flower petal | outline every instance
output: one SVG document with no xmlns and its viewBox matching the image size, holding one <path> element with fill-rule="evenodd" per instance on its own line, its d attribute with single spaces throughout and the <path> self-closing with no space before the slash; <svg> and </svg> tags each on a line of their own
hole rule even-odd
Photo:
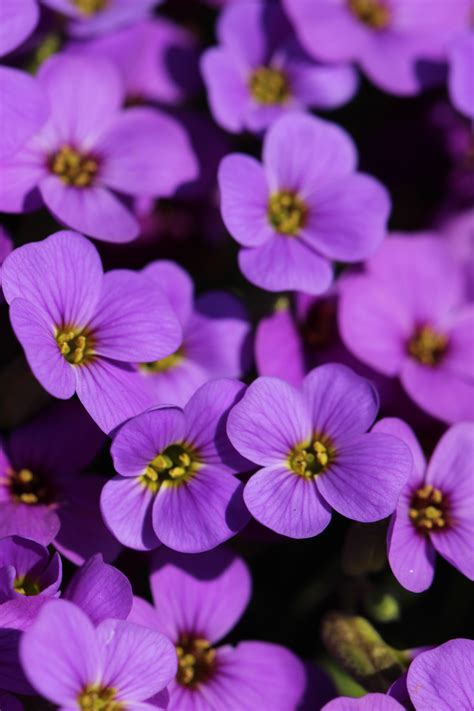
<svg viewBox="0 0 474 711">
<path fill-rule="evenodd" d="M 302 384 L 306 369 L 302 342 L 295 322 L 288 307 L 280 310 L 276 310 L 273 314 L 262 319 L 257 326 L 255 337 L 255 359 L 259 375 L 279 377 L 295 387 L 299 387 Z"/>
<path fill-rule="evenodd" d="M 37 131 L 46 120 L 48 113 L 48 104 L 36 81 L 27 74 L 19 70 L 0 66 L 0 159 L 11 156 L 24 145 L 27 140 Z M 4 9 L 2 5 L 2 27 L 4 22 Z"/>
<path fill-rule="evenodd" d="M 410 487 L 415 488 L 421 486 L 424 480 L 427 466 L 426 458 L 413 430 L 409 425 L 402 420 L 397 418 L 384 418 L 376 423 L 371 432 L 379 432 L 391 435 L 402 441 L 409 447 L 413 461 L 413 467 L 409 479 Z"/>
<path fill-rule="evenodd" d="M 159 260 L 150 263 L 143 269 L 141 273 L 158 285 L 164 292 L 176 314 L 181 325 L 184 327 L 187 323 L 192 314 L 193 306 L 194 285 L 192 279 L 188 273 L 174 261 L 164 260 Z"/>
<path fill-rule="evenodd" d="M 0 56 L 7 54 L 21 44 L 31 33 L 34 29 L 39 19 L 39 9 L 35 0 L 3 0 L 2 5 L 2 21 L 0 27 Z"/>
<path fill-rule="evenodd" d="M 417 533 L 409 517 L 409 496 L 402 496 L 396 511 L 393 515 L 387 537 L 387 551 L 389 563 L 393 573 L 400 584 L 409 591 L 417 593 L 427 590 L 431 585 L 435 570 L 435 551 L 429 538 Z"/>
<path fill-rule="evenodd" d="M 58 515 L 54 509 L 44 505 L 33 506 L 20 503 L 6 502 L 0 503 L 0 537 L 16 535 L 31 539 L 43 545 L 49 545 L 57 534 L 60 528 L 60 521 Z"/>
<path fill-rule="evenodd" d="M 120 542 L 127 547 L 138 550 L 151 550 L 161 544 L 152 529 L 152 508 L 154 495 L 136 479 L 126 478 L 115 476 L 104 485 L 101 496 L 101 510 L 106 524 Z"/>
<path fill-rule="evenodd" d="M 219 47 L 213 47 L 204 52 L 200 62 L 201 71 L 208 93 L 208 99 L 212 114 L 218 124 L 230 132 L 237 133 L 244 129 L 243 114 L 239 109 L 247 107 L 250 102 L 250 95 L 245 75 L 235 58 L 227 48 Z"/>
</svg>

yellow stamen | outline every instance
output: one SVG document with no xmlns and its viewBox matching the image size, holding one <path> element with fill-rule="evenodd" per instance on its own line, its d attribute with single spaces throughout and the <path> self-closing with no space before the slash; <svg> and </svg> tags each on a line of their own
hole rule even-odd
<svg viewBox="0 0 474 711">
<path fill-rule="evenodd" d="M 305 224 L 307 216 L 307 207 L 301 198 L 294 192 L 284 190 L 271 195 L 268 204 L 268 220 L 278 233 L 290 236 L 295 236 Z"/>
<path fill-rule="evenodd" d="M 84 15 L 89 16 L 93 15 L 105 9 L 109 3 L 109 0 L 73 0 L 74 5 L 81 11 Z"/>
<path fill-rule="evenodd" d="M 265 105 L 280 105 L 285 103 L 288 99 L 290 95 L 290 89 L 288 80 L 284 72 L 278 69 L 264 66 L 261 66 L 252 72 L 249 82 L 249 86 L 252 97 L 259 103 Z"/>
<path fill-rule="evenodd" d="M 375 30 L 380 30 L 386 28 L 390 22 L 390 13 L 388 8 L 383 0 L 348 0 L 348 5 L 349 9 L 361 22 Z"/>
<path fill-rule="evenodd" d="M 334 460 L 335 456 L 335 451 L 329 439 L 324 436 L 316 436 L 309 445 L 304 444 L 296 447 L 291 451 L 288 459 L 289 467 L 298 475 L 308 479 L 322 474 Z"/>
<path fill-rule="evenodd" d="M 92 359 L 93 352 L 93 339 L 90 333 L 86 329 L 65 327 L 57 331 L 56 336 L 56 341 L 59 347 L 60 352 L 69 363 L 73 365 L 84 365 Z"/>
<path fill-rule="evenodd" d="M 443 529 L 448 525 L 448 505 L 441 491 L 428 484 L 421 487 L 414 492 L 411 501 L 408 514 L 412 523 L 418 531 L 422 533 L 433 532 Z"/>
<path fill-rule="evenodd" d="M 87 155 L 81 153 L 66 144 L 57 152 L 52 156 L 49 163 L 51 172 L 59 177 L 64 184 L 80 188 L 84 188 L 89 186 L 93 183 L 99 167 L 97 161 L 93 158 Z"/>
<path fill-rule="evenodd" d="M 178 670 L 176 680 L 183 686 L 195 688 L 201 683 L 207 681 L 212 675 L 215 669 L 216 651 L 207 640 L 200 638 L 195 639 L 184 636 L 180 640 L 176 648 L 178 659 Z"/>
<path fill-rule="evenodd" d="M 432 327 L 426 325 L 417 329 L 415 333 L 408 343 L 408 353 L 416 360 L 423 365 L 430 367 L 438 365 L 445 355 L 448 345 L 448 339 L 446 335 L 435 331 Z"/>
</svg>

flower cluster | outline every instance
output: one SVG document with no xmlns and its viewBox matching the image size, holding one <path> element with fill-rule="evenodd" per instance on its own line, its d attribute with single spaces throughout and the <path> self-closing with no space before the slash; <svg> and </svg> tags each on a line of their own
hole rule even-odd
<svg viewBox="0 0 474 711">
<path fill-rule="evenodd" d="M 397 711 L 472 711 L 474 707 L 474 630 L 471 617 L 474 570 L 474 241 L 472 121 L 474 117 L 474 31 L 469 0 L 0 0 L 0 667 L 0 711 Z"/>
</svg>

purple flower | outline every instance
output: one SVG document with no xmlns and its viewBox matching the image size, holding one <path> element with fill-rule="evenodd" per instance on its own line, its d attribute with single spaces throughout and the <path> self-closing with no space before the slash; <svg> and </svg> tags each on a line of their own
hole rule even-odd
<svg viewBox="0 0 474 711">
<path fill-rule="evenodd" d="M 46 121 L 48 114 L 48 103 L 37 82 L 27 74 L 17 69 L 0 66 L 0 160 L 7 158 L 19 150 L 32 135 L 37 132 Z M 2 7 L 2 24 L 3 22 L 3 5 Z"/>
<path fill-rule="evenodd" d="M 99 255 L 94 246 L 81 235 L 70 232 L 58 232 L 45 240 L 18 248 L 8 256 L 2 267 L 2 289 L 10 307 L 10 316 L 14 331 L 24 348 L 33 373 L 48 392 L 61 399 L 71 398 L 75 391 L 91 416 L 104 431 L 108 432 L 126 419 L 150 406 L 150 396 L 130 362 L 149 362 L 170 355 L 179 346 L 181 334 L 180 326 L 162 291 L 135 272 L 124 270 L 111 271 L 104 275 Z"/>
<path fill-rule="evenodd" d="M 474 209 L 470 209 L 454 215 L 450 215 L 448 220 L 443 221 L 441 228 L 442 237 L 447 240 L 453 256 L 459 264 L 465 276 L 466 286 L 466 299 L 470 302 L 474 302 Z"/>
<path fill-rule="evenodd" d="M 8 232 L 1 224 L 0 227 L 0 288 L 1 286 L 1 278 L 2 274 L 1 269 L 3 262 L 13 249 L 13 244 Z M 3 294 L 0 290 L 0 303 L 4 302 L 3 301 Z"/>
<path fill-rule="evenodd" d="M 431 586 L 435 568 L 435 553 L 438 553 L 470 579 L 474 581 L 474 558 L 472 552 L 472 543 L 474 539 L 474 524 L 472 514 L 474 503 L 474 490 L 472 472 L 472 464 L 474 460 L 474 423 L 459 423 L 451 427 L 440 440 L 428 465 L 414 433 L 403 421 L 388 417 L 375 425 L 374 431 L 393 435 L 404 441 L 411 449 L 414 464 L 411 474 L 400 495 L 396 510 L 392 518 L 387 541 L 389 563 L 395 576 L 402 586 L 413 592 L 422 592 Z"/>
<path fill-rule="evenodd" d="M 96 476 L 79 474 L 80 470 L 89 464 L 102 445 L 103 436 L 83 410 L 77 403 L 61 403 L 54 406 L 29 423 L 13 431 L 0 448 L 0 536 L 20 536 L 32 539 L 43 545 L 53 544 L 66 557 L 79 564 L 95 552 L 101 551 L 110 559 L 118 553 L 118 546 L 102 523 L 99 508 L 99 495 L 103 480 Z"/>
<path fill-rule="evenodd" d="M 169 711 L 192 711 L 196 709 L 223 709 L 289 711 L 296 709 L 304 693 L 305 681 L 304 666 L 290 651 L 279 645 L 253 641 L 243 642 L 234 647 L 227 644 L 218 646 L 218 642 L 227 635 L 242 615 L 249 601 L 251 590 L 251 579 L 244 561 L 223 548 L 196 556 L 174 554 L 161 548 L 156 555 L 154 569 L 150 581 L 155 607 L 136 597 L 130 620 L 162 632 L 175 644 L 178 656 L 178 668 L 176 677 L 169 687 L 170 700 Z"/>
<path fill-rule="evenodd" d="M 241 401 L 234 406 L 229 416 L 227 429 L 230 440 L 239 453 L 262 467 L 248 482 L 244 491 L 244 500 L 252 515 L 261 523 L 278 533 L 295 538 L 307 538 L 319 534 L 331 521 L 331 508 L 354 521 L 369 522 L 383 519 L 394 511 L 399 494 L 410 473 L 412 462 L 409 448 L 396 437 L 380 433 L 366 433 L 377 415 L 378 397 L 372 385 L 345 366 L 336 364 L 327 364 L 313 370 L 306 376 L 299 391 L 278 378 L 260 377 L 250 385 Z"/>
<path fill-rule="evenodd" d="M 66 46 L 66 51 L 79 52 L 86 56 L 96 56 L 105 58 L 113 62 L 121 74 L 126 101 L 133 103 L 148 101 L 155 101 L 167 104 L 176 104 L 182 102 L 189 93 L 193 93 L 199 88 L 200 82 L 197 66 L 197 49 L 195 37 L 183 28 L 164 18 L 156 18 L 141 21 L 129 27 L 100 38 L 86 42 L 82 41 L 72 42 Z"/>
<path fill-rule="evenodd" d="M 176 673 L 176 655 L 173 645 L 166 637 L 158 632 L 123 620 L 109 619 L 94 627 L 88 616 L 72 603 L 64 600 L 58 600 L 44 605 L 37 618 L 28 630 L 23 634 L 20 644 L 20 656 L 24 672 L 37 692 L 63 709 L 119 709 L 125 711 L 152 711 L 156 706 L 145 702 L 163 690 Z"/>
<path fill-rule="evenodd" d="M 380 693 L 371 693 L 358 698 L 340 697 L 331 701 L 323 707 L 322 711 L 402 711 L 405 707 L 401 705 L 398 701 L 391 697 Z"/>
<path fill-rule="evenodd" d="M 67 27 L 68 33 L 80 37 L 86 37 L 100 35 L 113 31 L 133 23 L 149 15 L 153 9 L 162 1 L 160 0 L 116 0 L 42 0 L 43 4 L 63 14 L 70 19 Z"/>
<path fill-rule="evenodd" d="M 62 574 L 62 566 L 59 554 L 55 553 L 50 557 L 47 549 L 34 541 L 16 536 L 12 536 L 0 539 L 0 604 L 8 600 L 14 600 L 22 597 L 39 596 L 46 598 L 56 595 L 60 587 Z"/>
<path fill-rule="evenodd" d="M 414 95 L 431 79 L 427 65 L 428 61 L 444 61 L 449 40 L 466 24 L 469 0 L 454 0 L 430 3 L 430 12 L 426 11 L 426 0 L 360 0 L 284 0 L 284 6 L 293 22 L 301 43 L 310 54 L 319 60 L 334 62 L 356 62 L 372 82 L 385 91 L 400 95 Z"/>
<path fill-rule="evenodd" d="M 297 108 L 314 107 L 325 109 L 336 108 L 351 99 L 357 87 L 357 78 L 353 69 L 344 66 L 326 67 L 315 63 L 299 46 L 281 9 L 277 4 L 267 3 L 263 0 L 247 0 L 228 6 L 220 16 L 217 25 L 218 47 L 207 50 L 203 55 L 201 67 L 206 84 L 212 112 L 217 122 L 229 131 L 238 132 L 247 129 L 254 132 L 259 132 L 265 129 L 278 117 L 287 111 Z"/>
<path fill-rule="evenodd" d="M 37 24 L 39 17 L 39 8 L 36 0 L 2 0 L 1 11 L 0 36 L 0 56 L 7 54 L 18 47 L 33 31 Z"/>
<path fill-rule="evenodd" d="M 252 157 L 241 154 L 231 154 L 222 160 L 219 171 L 222 217 L 231 235 L 244 247 L 239 254 L 240 268 L 249 281 L 269 291 L 294 290 L 318 295 L 328 289 L 332 280 L 331 260 L 356 262 L 366 258 L 374 252 L 384 238 L 391 203 L 386 191 L 378 181 L 367 175 L 356 172 L 356 149 L 350 137 L 336 125 L 316 118 L 295 113 L 278 119 L 267 132 L 264 141 L 262 166 Z"/>
<path fill-rule="evenodd" d="M 350 351 L 370 367 L 389 377 L 398 376 L 406 392 L 422 409 L 446 422 L 474 419 L 474 384 L 473 373 L 474 351 L 474 308 L 470 305 L 466 306 L 466 288 L 464 271 L 453 258 L 447 245 L 436 236 L 399 236 L 389 238 L 378 253 L 367 265 L 367 274 L 347 279 L 341 287 L 339 318 L 341 337 Z"/>
<path fill-rule="evenodd" d="M 451 101 L 456 109 L 469 118 L 474 119 L 474 83 L 472 75 L 472 68 L 474 65 L 474 32 L 470 31 L 463 34 L 456 40 L 450 52 L 450 69 L 448 83 L 448 87 Z"/>
<path fill-rule="evenodd" d="M 183 183 L 194 178 L 197 171 L 197 164 L 186 134 L 175 120 L 154 109 L 146 108 L 121 109 L 124 96 L 124 88 L 116 68 L 105 59 L 59 55 L 51 58 L 41 66 L 37 80 L 50 104 L 49 118 L 41 129 L 16 153 L 0 164 L 3 177 L 0 187 L 0 209 L 6 212 L 21 212 L 39 207 L 43 202 L 59 221 L 90 236 L 113 242 L 124 242 L 134 239 L 139 233 L 139 223 L 119 196 L 169 196 Z"/>
<path fill-rule="evenodd" d="M 219 379 L 205 384 L 196 392 L 184 408 L 166 407 L 150 410 L 128 421 L 118 430 L 111 448 L 115 469 L 120 474 L 105 484 L 101 498 L 101 506 L 104 519 L 111 530 L 124 545 L 141 550 L 155 549 L 161 542 L 175 550 L 194 553 L 209 550 L 237 533 L 250 519 L 242 499 L 243 486 L 234 475 L 248 466 L 231 447 L 225 432 L 225 424 L 228 411 L 242 392 L 243 384 L 229 379 Z"/>
<path fill-rule="evenodd" d="M 250 360 L 248 351 L 250 328 L 244 309 L 236 298 L 223 292 L 210 292 L 199 297 L 193 302 L 194 287 L 190 276 L 174 262 L 162 260 L 150 264 L 142 272 L 148 283 L 154 283 L 163 289 L 178 318 L 183 330 L 183 339 L 175 353 L 160 360 L 142 364 L 138 368 L 146 386 L 154 395 L 154 404 L 172 404 L 183 407 L 198 388 L 210 379 L 224 377 L 240 377 L 247 368 Z"/>
</svg>

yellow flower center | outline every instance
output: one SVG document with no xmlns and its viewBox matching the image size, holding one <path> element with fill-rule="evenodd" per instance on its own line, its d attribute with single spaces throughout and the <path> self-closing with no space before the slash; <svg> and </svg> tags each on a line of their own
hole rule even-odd
<svg viewBox="0 0 474 711">
<path fill-rule="evenodd" d="M 154 458 L 146 468 L 145 472 L 140 478 L 140 482 L 154 493 L 158 491 L 161 486 L 175 486 L 185 482 L 191 478 L 199 468 L 200 462 L 194 450 L 190 447 L 180 444 L 172 444 Z"/>
<path fill-rule="evenodd" d="M 307 208 L 305 204 L 298 195 L 290 191 L 280 191 L 270 196 L 268 207 L 268 220 L 278 233 L 294 237 L 305 224 L 307 216 Z"/>
<path fill-rule="evenodd" d="M 178 365 L 184 358 L 184 351 L 180 348 L 174 353 L 166 357 L 156 361 L 140 364 L 140 370 L 146 373 L 161 373 L 170 370 Z"/>
<path fill-rule="evenodd" d="M 390 20 L 390 14 L 388 8 L 383 0 L 348 0 L 348 5 L 349 9 L 361 22 L 370 27 L 377 30 L 386 28 L 389 24 Z"/>
<path fill-rule="evenodd" d="M 266 105 L 277 105 L 285 103 L 289 97 L 290 91 L 288 80 L 285 74 L 280 70 L 269 67 L 262 66 L 254 70 L 250 77 L 249 84 L 250 91 L 252 96 L 258 103 Z"/>
<path fill-rule="evenodd" d="M 41 590 L 39 583 L 35 580 L 31 579 L 25 576 L 15 578 L 13 586 L 15 591 L 25 596 L 34 596 L 39 594 Z"/>
<path fill-rule="evenodd" d="M 69 146 L 65 145 L 56 153 L 52 157 L 49 164 L 51 172 L 59 177 L 64 184 L 79 188 L 84 188 L 89 186 L 93 183 L 99 167 L 96 159 L 86 154 L 83 154 Z"/>
<path fill-rule="evenodd" d="M 73 365 L 83 365 L 91 361 L 93 353 L 93 339 L 90 333 L 84 328 L 65 327 L 57 331 L 55 338 L 61 353 L 68 362 Z"/>
<path fill-rule="evenodd" d="M 422 364 L 430 367 L 437 366 L 444 356 L 448 346 L 448 340 L 447 335 L 437 332 L 429 326 L 425 325 L 417 329 L 414 335 L 408 343 L 408 353 L 416 360 Z"/>
<path fill-rule="evenodd" d="M 207 681 L 212 675 L 215 669 L 216 657 L 216 651 L 207 640 L 200 638 L 191 638 L 184 635 L 180 640 L 176 648 L 178 659 L 178 663 L 177 682 L 183 686 L 194 688 L 200 684 Z"/>
<path fill-rule="evenodd" d="M 316 435 L 308 446 L 305 444 L 294 447 L 289 454 L 288 462 L 291 470 L 298 475 L 308 479 L 315 477 L 325 472 L 335 458 L 335 450 L 329 439 L 325 436 Z"/>
<path fill-rule="evenodd" d="M 73 3 L 83 14 L 88 16 L 93 15 L 105 9 L 109 3 L 109 0 L 72 0 Z"/>
<path fill-rule="evenodd" d="M 425 485 L 415 491 L 410 502 L 409 515 L 411 521 L 417 530 L 423 533 L 432 533 L 443 529 L 448 525 L 447 508 L 447 503 L 441 491 L 431 485 Z"/>
<path fill-rule="evenodd" d="M 8 474 L 8 485 L 12 499 L 16 502 L 31 505 L 52 503 L 54 499 L 53 493 L 49 484 L 45 478 L 38 473 L 34 473 L 30 470 L 25 468 L 18 471 L 10 470 Z"/>
<path fill-rule="evenodd" d="M 82 711 L 125 711 L 125 706 L 120 702 L 115 699 L 116 695 L 116 690 L 112 688 L 104 688 L 97 685 L 88 685 L 77 699 L 79 707 Z"/>
</svg>

